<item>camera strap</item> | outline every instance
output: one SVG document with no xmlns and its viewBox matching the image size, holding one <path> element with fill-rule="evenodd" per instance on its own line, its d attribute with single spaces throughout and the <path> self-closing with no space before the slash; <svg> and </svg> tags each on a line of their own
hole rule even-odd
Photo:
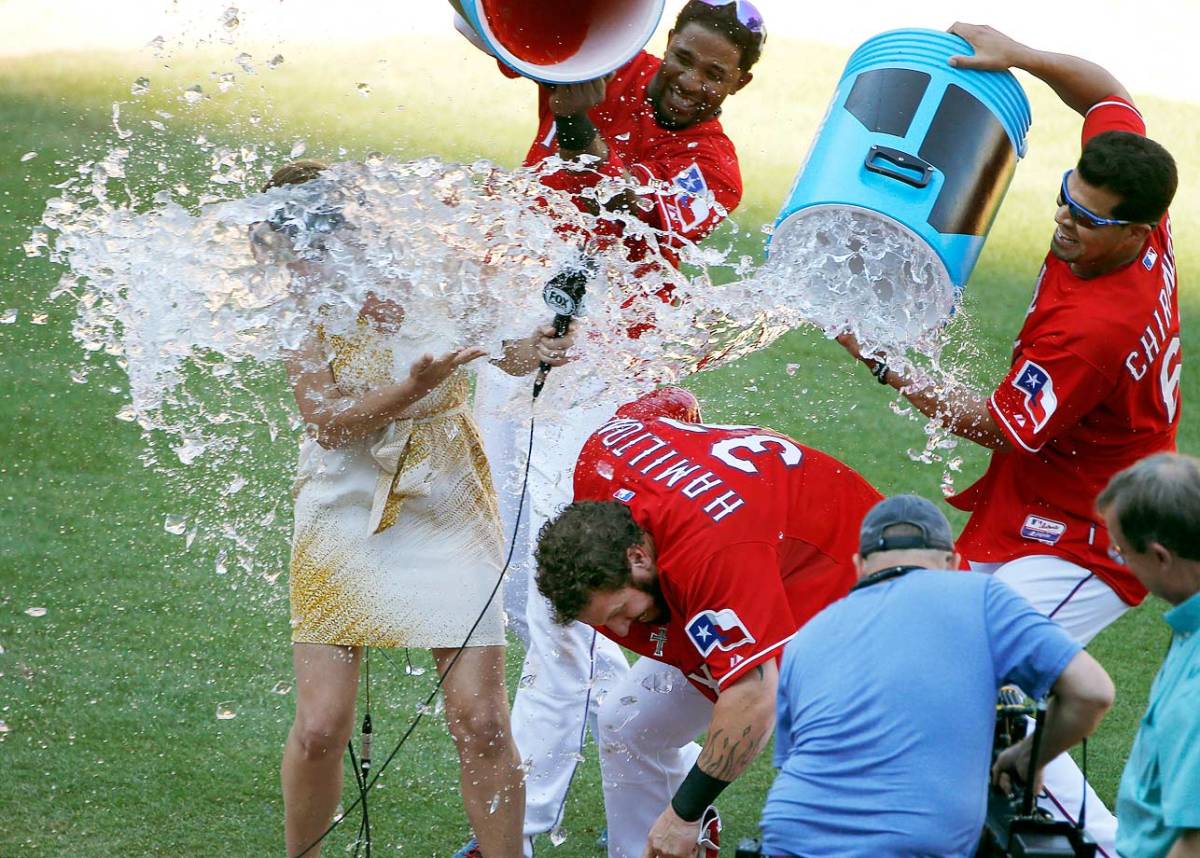
<svg viewBox="0 0 1200 858">
<path fill-rule="evenodd" d="M 865 577 L 859 581 L 851 588 L 851 592 L 857 591 L 882 582 L 903 576 L 914 570 L 922 569 L 925 567 L 913 565 L 899 565 L 877 571 Z"/>
</svg>

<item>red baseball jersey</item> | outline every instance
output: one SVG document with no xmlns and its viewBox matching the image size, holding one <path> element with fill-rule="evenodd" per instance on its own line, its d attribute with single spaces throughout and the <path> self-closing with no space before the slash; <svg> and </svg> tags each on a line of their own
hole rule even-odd
<svg viewBox="0 0 1200 858">
<path fill-rule="evenodd" d="M 677 131 L 660 127 L 646 92 L 662 61 L 643 51 L 608 81 L 605 100 L 588 114 L 609 148 L 609 159 L 595 169 L 601 174 L 618 177 L 627 171 L 643 185 L 660 189 L 649 197 L 653 204 L 637 216 L 660 232 L 660 251 L 677 267 L 677 247 L 703 239 L 741 201 L 742 183 L 736 150 L 715 117 Z M 549 108 L 549 89 L 539 86 L 539 130 L 524 163 L 531 166 L 558 152 L 554 115 Z M 562 170 L 550 184 L 576 192 L 597 176 Z M 647 253 L 643 243 L 628 240 L 632 259 L 639 260 Z M 516 73 L 500 66 L 510 76 Z"/>
<path fill-rule="evenodd" d="M 655 544 L 660 589 L 669 608 L 669 618 L 661 624 L 634 623 L 624 637 L 602 626 L 598 630 L 632 651 L 677 666 L 710 700 L 752 666 L 780 655 L 782 647 L 805 621 L 848 591 L 856 578 L 851 559 L 857 550 L 860 522 L 881 495 L 852 469 L 829 456 L 767 429 L 686 423 L 663 417 L 627 417 L 620 412 L 586 441 L 575 470 L 575 500 L 624 502 Z"/>
<path fill-rule="evenodd" d="M 1181 354 L 1176 272 L 1168 217 L 1163 217 L 1134 261 L 1102 276 L 1084 280 L 1073 274 L 1068 264 L 1048 254 L 1013 353 L 1010 371 L 989 399 L 989 410 L 1013 447 L 1009 452 L 995 452 L 982 479 L 949 502 L 973 513 L 958 541 L 958 549 L 971 561 L 1001 562 L 1037 553 L 1060 556 L 1093 571 L 1129 604 L 1138 604 L 1147 592 L 1110 547 L 1109 534 L 1094 508 L 1096 497 L 1115 473 L 1151 453 L 1174 450 L 1180 407 Z M 1143 119 L 1131 104 L 1114 96 L 1092 107 L 1084 121 L 1083 142 L 1104 131 L 1117 130 L 1145 134 Z"/>
</svg>

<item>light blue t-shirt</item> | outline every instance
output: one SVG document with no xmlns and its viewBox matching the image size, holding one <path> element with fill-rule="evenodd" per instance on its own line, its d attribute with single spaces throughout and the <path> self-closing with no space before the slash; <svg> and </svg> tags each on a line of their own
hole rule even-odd
<svg viewBox="0 0 1200 858">
<path fill-rule="evenodd" d="M 797 633 L 783 655 L 778 696 L 775 760 L 779 773 L 769 793 L 763 816 L 764 854 L 820 858 L 824 856 L 971 856 L 978 842 L 985 814 L 997 691 L 1002 684 L 1016 683 L 1034 698 L 1044 696 L 1081 647 L 1001 581 L 978 573 L 919 570 L 854 591 L 824 610 Z"/>
<path fill-rule="evenodd" d="M 1119 855 L 1151 858 L 1167 855 L 1176 840 L 1185 829 L 1200 829 L 1200 592 L 1163 615 L 1174 632 L 1170 649 L 1154 681 L 1147 710 L 1143 717 L 1119 787 L 1117 803 L 1118 826 L 1116 844 Z"/>
</svg>

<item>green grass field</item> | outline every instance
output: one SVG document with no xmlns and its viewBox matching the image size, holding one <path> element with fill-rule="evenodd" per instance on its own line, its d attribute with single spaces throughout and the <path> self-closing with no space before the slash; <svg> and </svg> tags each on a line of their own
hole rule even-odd
<svg viewBox="0 0 1200 858">
<path fill-rule="evenodd" d="M 0 60 L 0 311 L 17 308 L 17 321 L 0 326 L 0 766 L 0 855 L 279 855 L 282 819 L 276 766 L 291 714 L 289 653 L 285 580 L 215 569 L 214 549 L 163 532 L 164 516 L 215 508 L 216 490 L 168 479 L 141 466 L 142 441 L 135 426 L 112 419 L 123 402 L 124 374 L 101 364 L 82 386 L 68 376 L 83 356 L 70 335 L 73 307 L 45 299 L 61 272 L 21 250 L 55 185 L 110 145 L 112 102 L 124 101 L 122 125 L 136 132 L 126 145 L 153 149 L 165 172 L 138 177 L 143 189 L 184 179 L 198 188 L 209 171 L 192 144 L 199 132 L 222 144 L 269 143 L 284 154 L 303 138 L 311 155 L 335 160 L 359 158 L 370 152 L 517 163 L 534 129 L 532 88 L 500 79 L 486 61 L 447 39 L 346 49 L 295 49 L 280 68 L 247 76 L 232 62 L 233 50 L 155 60 L 147 56 L 79 55 Z M 887 394 L 838 348 L 810 331 L 795 331 L 760 353 L 692 381 L 710 419 L 768 424 L 842 457 L 888 493 L 907 489 L 937 498 L 943 470 L 914 462 L 906 452 L 925 443 L 922 424 L 889 411 Z M 1002 374 L 1047 242 L 1058 177 L 1078 148 L 1078 120 L 1035 83 L 1028 84 L 1036 115 L 1029 156 L 1020 168 L 970 287 L 963 317 L 979 354 L 966 373 L 983 387 Z M 833 90 L 845 52 L 780 39 L 773 42 L 752 86 L 729 103 L 724 121 L 741 154 L 747 190 L 736 241 L 741 252 L 758 253 L 761 225 L 772 220 Z M 465 839 L 451 742 L 440 722 L 425 722 L 372 796 L 377 848 L 383 853 L 446 857 Z M 1167 635 L 1153 600 L 1115 623 L 1091 647 L 1117 680 L 1118 702 L 1091 747 L 1090 770 L 1102 796 L 1111 799 Z M 1188 324 L 1200 298 L 1192 284 L 1200 242 L 1200 198 L 1195 194 L 1200 108 L 1141 98 L 1153 134 L 1177 155 L 1184 181 L 1174 212 L 1186 351 L 1195 343 Z M 432 671 L 409 677 L 402 653 L 373 661 L 377 748 L 391 746 L 430 687 Z M 589 856 L 603 820 L 596 766 L 591 759 L 580 770 L 557 857 Z M 752 832 L 771 772 L 765 756 L 722 800 L 730 841 Z M 250 468 L 266 490 L 250 502 L 285 512 L 293 447 L 263 438 Z M 290 523 L 282 513 L 256 550 L 260 568 L 285 568 Z M 960 487 L 982 471 L 985 455 L 964 445 Z M 1187 408 L 1180 447 L 1196 453 L 1200 428 Z M 168 112 L 165 133 L 151 135 L 143 121 L 155 110 Z M 197 82 L 211 98 L 191 107 L 177 97 Z M 239 85 L 222 94 L 210 73 L 236 72 Z M 151 94 L 134 100 L 129 85 L 143 74 L 151 79 Z M 1200 395 L 1194 374 L 1184 374 L 1183 397 L 1190 403 Z M 339 832 L 327 854 L 340 854 L 353 832 Z M 413 653 L 413 664 L 430 668 L 428 655 Z M 237 717 L 217 719 L 223 704 Z"/>
</svg>

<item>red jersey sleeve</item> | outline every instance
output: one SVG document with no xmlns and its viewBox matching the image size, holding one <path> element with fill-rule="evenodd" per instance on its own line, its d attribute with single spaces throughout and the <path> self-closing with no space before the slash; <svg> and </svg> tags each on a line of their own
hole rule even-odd
<svg viewBox="0 0 1200 858">
<path fill-rule="evenodd" d="M 766 542 L 750 542 L 726 546 L 714 554 L 690 575 L 690 586 L 686 596 L 687 616 L 681 617 L 689 645 L 697 650 L 719 688 L 725 688 L 748 669 L 780 654 L 782 647 L 794 633 L 795 629 L 779 570 L 776 546 Z"/>
<path fill-rule="evenodd" d="M 1060 433 L 1074 426 L 1111 392 L 1114 382 L 1110 377 L 1087 360 L 1068 349 L 1052 343 L 1052 337 L 1042 337 L 1036 347 L 1022 349 L 1006 377 L 993 393 L 988 403 L 989 410 L 1011 443 L 1029 452 L 1036 452 Z"/>
<path fill-rule="evenodd" d="M 640 218 L 667 235 L 673 244 L 694 243 L 704 238 L 739 204 L 742 194 L 742 183 L 734 146 L 723 133 L 701 137 L 678 136 L 656 146 L 652 158 L 645 158 L 630 166 L 630 171 L 636 180 L 646 186 L 663 189 L 652 194 L 653 207 L 639 214 Z"/>
<path fill-rule="evenodd" d="M 1131 102 L 1114 95 L 1099 101 L 1088 110 L 1083 124 L 1081 145 L 1085 145 L 1092 137 L 1107 131 L 1124 131 L 1144 136 L 1146 132 L 1145 123 L 1139 111 Z"/>
</svg>

